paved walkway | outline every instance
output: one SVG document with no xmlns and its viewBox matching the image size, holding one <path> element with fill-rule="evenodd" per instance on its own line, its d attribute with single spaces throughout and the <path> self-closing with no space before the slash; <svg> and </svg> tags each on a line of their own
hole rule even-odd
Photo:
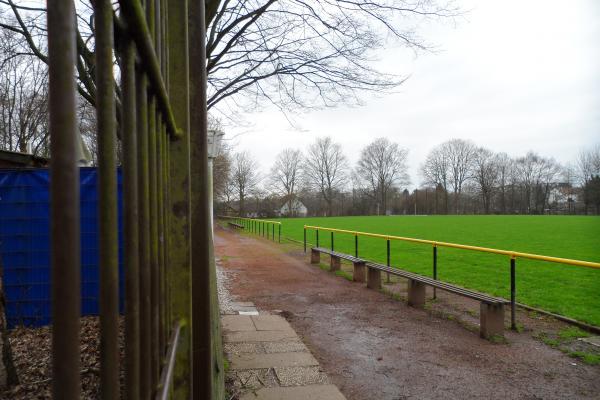
<svg viewBox="0 0 600 400">
<path fill-rule="evenodd" d="M 229 363 L 228 380 L 238 393 L 239 399 L 284 400 L 306 399 L 315 400 L 346 400 L 321 369 L 318 362 L 311 354 L 287 321 L 282 316 L 258 312 L 252 303 L 231 303 L 232 314 L 222 316 L 225 352 Z"/>
</svg>

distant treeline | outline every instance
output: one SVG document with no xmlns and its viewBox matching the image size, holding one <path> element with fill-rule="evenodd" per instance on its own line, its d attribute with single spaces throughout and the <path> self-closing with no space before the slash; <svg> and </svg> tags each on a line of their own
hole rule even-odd
<svg viewBox="0 0 600 400">
<path fill-rule="evenodd" d="M 433 148 L 419 168 L 423 183 L 419 189 L 408 190 L 407 158 L 408 150 L 384 138 L 377 139 L 363 149 L 356 165 L 350 165 L 343 153 L 341 145 L 327 137 L 317 139 L 305 152 L 295 149 L 285 149 L 276 158 L 273 166 L 266 176 L 260 176 L 257 162 L 249 152 L 233 153 L 225 147 L 215 161 L 215 191 L 216 208 L 223 213 L 270 217 L 281 215 L 333 216 L 338 215 L 411 214 L 600 214 L 600 145 L 582 150 L 572 164 L 562 165 L 552 158 L 543 156 L 531 151 L 522 156 L 513 157 L 505 153 L 496 153 L 467 140 L 452 139 Z"/>
</svg>

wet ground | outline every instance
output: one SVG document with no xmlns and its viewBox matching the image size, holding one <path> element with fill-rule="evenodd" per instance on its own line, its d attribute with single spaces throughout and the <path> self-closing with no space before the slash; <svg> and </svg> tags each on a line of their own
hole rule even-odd
<svg viewBox="0 0 600 400">
<path fill-rule="evenodd" d="M 429 303 L 424 311 L 412 308 L 403 301 L 404 285 L 402 281 L 386 285 L 387 294 L 369 290 L 362 284 L 351 282 L 308 263 L 308 259 L 297 245 L 282 245 L 218 228 L 215 240 L 216 251 L 231 295 L 255 303 L 260 310 L 281 310 L 328 375 L 348 399 L 464 399 L 473 398 L 508 399 L 600 399 L 600 366 L 586 364 L 542 342 L 540 336 L 551 336 L 567 327 L 564 323 L 534 314 L 522 312 L 517 315 L 521 332 L 506 331 L 505 340 L 494 343 L 479 338 L 477 325 L 479 304 L 456 296 L 439 294 L 438 301 Z"/>
</svg>

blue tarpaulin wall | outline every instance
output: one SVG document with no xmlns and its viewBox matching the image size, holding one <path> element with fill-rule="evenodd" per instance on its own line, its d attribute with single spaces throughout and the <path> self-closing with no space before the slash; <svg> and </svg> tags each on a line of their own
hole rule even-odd
<svg viewBox="0 0 600 400">
<path fill-rule="evenodd" d="M 51 323 L 51 296 L 49 192 L 49 169 L 0 170 L 0 263 L 3 267 L 3 279 L 6 301 L 6 314 L 9 327 L 21 325 L 30 326 L 39 326 Z M 80 168 L 81 232 L 81 311 L 84 316 L 98 314 L 99 279 L 98 246 L 97 168 Z M 122 254 L 122 220 L 121 216 L 122 205 L 121 174 L 119 170 L 118 177 L 119 199 L 119 269 L 120 281 L 123 282 Z M 123 305 L 123 285 L 120 284 L 120 304 L 121 312 Z"/>
</svg>

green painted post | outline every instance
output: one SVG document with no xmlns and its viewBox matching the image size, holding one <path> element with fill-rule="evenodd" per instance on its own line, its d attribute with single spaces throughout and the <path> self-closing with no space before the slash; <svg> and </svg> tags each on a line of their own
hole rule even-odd
<svg viewBox="0 0 600 400">
<path fill-rule="evenodd" d="M 221 399 L 225 397 L 223 385 L 224 377 L 221 340 L 220 325 L 220 316 L 217 295 L 216 270 L 213 253 L 213 232 L 210 224 L 205 223 L 211 218 L 210 211 L 211 197 L 207 141 L 207 88 L 205 20 L 205 4 L 202 0 L 189 2 L 189 17 L 190 97 L 190 105 L 192 112 L 190 118 L 191 157 L 194 161 L 191 166 L 192 204 L 192 308 L 193 337 L 192 344 L 193 397 L 199 399 Z M 240 222 L 241 227 L 246 227 L 246 219 L 242 216 Z"/>
<path fill-rule="evenodd" d="M 120 395 L 119 384 L 119 338 L 118 250 L 117 192 L 116 127 L 116 118 L 112 55 L 114 44 L 112 6 L 110 0 L 99 0 L 94 3 L 94 10 L 96 34 L 95 39 L 96 83 L 97 81 L 96 100 L 98 152 L 98 212 L 99 224 L 100 300 L 99 308 L 100 320 L 100 384 L 101 398 L 105 400 L 119 399 Z"/>
<path fill-rule="evenodd" d="M 139 303 L 139 234 L 138 230 L 139 220 L 138 212 L 137 149 L 135 110 L 136 105 L 135 92 L 135 50 L 131 40 L 125 39 L 121 45 L 122 70 L 123 116 L 122 138 L 123 142 L 123 203 L 124 235 L 125 303 L 125 368 L 125 398 L 130 399 L 138 399 L 140 395 L 140 366 L 139 362 L 140 352 Z"/>
<path fill-rule="evenodd" d="M 307 236 L 306 227 L 304 227 L 304 250 L 305 254 L 307 250 Z"/>
<path fill-rule="evenodd" d="M 189 71 L 188 48 L 188 0 L 169 0 L 167 4 L 168 68 L 169 97 L 177 126 L 183 137 L 170 143 L 170 181 L 169 190 L 170 198 L 169 211 L 171 218 L 169 229 L 170 238 L 169 265 L 171 272 L 171 309 L 173 322 L 178 321 L 182 324 L 173 379 L 176 383 L 173 394 L 174 398 L 188 399 L 192 397 L 192 377 L 191 336 L 192 332 L 191 307 L 192 302 L 191 291 L 191 222 L 190 135 Z"/>
<path fill-rule="evenodd" d="M 140 396 L 147 399 L 150 395 L 150 356 L 151 350 L 149 333 L 151 329 L 150 316 L 150 250 L 149 193 L 148 160 L 148 144 L 147 125 L 148 121 L 147 114 L 148 110 L 147 99 L 147 77 L 138 70 L 136 77 L 137 124 L 138 156 L 138 164 L 139 238 L 139 269 L 140 275 L 139 279 L 140 303 L 140 332 L 144 332 L 140 337 Z"/>
</svg>

